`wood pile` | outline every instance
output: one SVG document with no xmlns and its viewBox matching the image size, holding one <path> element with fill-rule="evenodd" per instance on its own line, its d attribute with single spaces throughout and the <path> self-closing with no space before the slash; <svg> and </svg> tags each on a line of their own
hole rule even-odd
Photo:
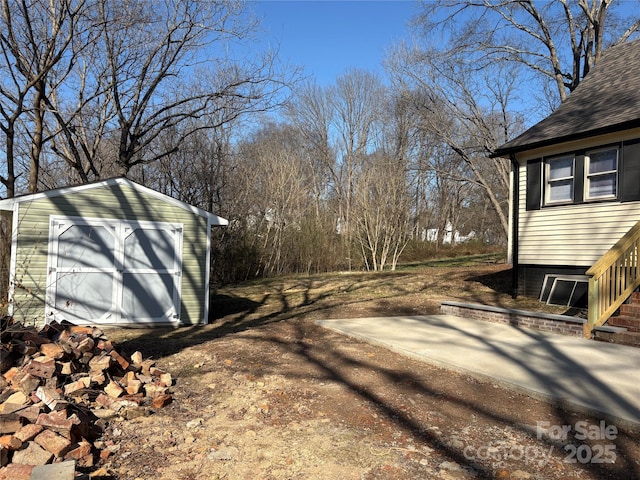
<svg viewBox="0 0 640 480">
<path fill-rule="evenodd" d="M 147 414 L 172 402 L 169 390 L 172 384 L 171 374 L 156 367 L 154 361 L 143 358 L 139 351 L 130 356 L 120 353 L 99 328 L 54 322 L 39 330 L 5 323 L 0 334 L 0 480 L 8 477 L 12 480 L 29 479 L 38 472 L 39 478 L 64 478 L 64 472 L 72 478 L 79 472 L 95 472 L 101 461 L 106 459 L 118 447 L 99 440 L 109 420 L 116 418 L 130 419 Z"/>
</svg>

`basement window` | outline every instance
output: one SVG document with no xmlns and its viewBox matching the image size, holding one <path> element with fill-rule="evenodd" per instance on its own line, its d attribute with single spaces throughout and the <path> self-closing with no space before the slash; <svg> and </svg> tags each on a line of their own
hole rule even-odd
<svg viewBox="0 0 640 480">
<path fill-rule="evenodd" d="M 587 308 L 588 304 L 588 281 L 589 277 L 584 275 L 564 275 L 546 274 L 544 280 L 539 300 L 550 305 L 567 306 L 581 308 Z"/>
</svg>

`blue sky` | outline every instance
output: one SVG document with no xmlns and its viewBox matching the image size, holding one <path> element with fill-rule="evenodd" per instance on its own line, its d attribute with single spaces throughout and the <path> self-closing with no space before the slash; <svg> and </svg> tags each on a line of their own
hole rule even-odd
<svg viewBox="0 0 640 480">
<path fill-rule="evenodd" d="M 390 46 L 400 40 L 409 38 L 410 34 L 408 23 L 420 10 L 419 0 L 252 0 L 251 5 L 255 14 L 261 21 L 264 34 L 262 40 L 280 46 L 280 57 L 284 62 L 304 67 L 305 74 L 316 79 L 320 85 L 334 84 L 336 78 L 352 67 L 383 73 L 382 63 Z M 620 0 L 613 4 L 611 9 L 625 18 L 637 17 L 638 0 Z"/>
<path fill-rule="evenodd" d="M 258 0 L 252 5 L 256 15 L 262 20 L 262 27 L 270 40 L 280 47 L 280 57 L 287 63 L 304 67 L 304 74 L 314 78 L 321 85 L 335 84 L 335 79 L 353 67 L 382 74 L 382 63 L 389 47 L 400 39 L 408 37 L 409 32 L 408 23 L 418 11 L 419 6 L 416 1 L 384 1 L 365 0 L 357 1 L 335 0 L 316 1 L 306 0 Z"/>
</svg>

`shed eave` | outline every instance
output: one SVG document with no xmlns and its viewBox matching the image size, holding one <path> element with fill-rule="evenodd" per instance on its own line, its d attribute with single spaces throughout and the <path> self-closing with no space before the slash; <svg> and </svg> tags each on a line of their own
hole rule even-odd
<svg viewBox="0 0 640 480">
<path fill-rule="evenodd" d="M 208 222 L 210 226 L 228 226 L 229 222 L 228 220 L 218 216 L 214 214 L 209 213 L 207 219 L 208 217 Z"/>
<path fill-rule="evenodd" d="M 16 203 L 13 198 L 9 198 L 11 199 L 6 199 L 0 200 L 0 211 L 13 211 Z"/>
</svg>

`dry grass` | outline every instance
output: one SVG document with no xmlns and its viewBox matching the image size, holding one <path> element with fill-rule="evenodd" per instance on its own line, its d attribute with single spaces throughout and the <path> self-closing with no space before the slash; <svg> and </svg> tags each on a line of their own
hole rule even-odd
<svg viewBox="0 0 640 480">
<path fill-rule="evenodd" d="M 394 272 L 361 272 L 335 273 L 306 276 L 298 275 L 259 280 L 218 289 L 212 297 L 212 322 L 240 315 L 245 319 L 256 319 L 271 316 L 273 320 L 297 317 L 309 319 L 370 316 L 435 314 L 439 312 L 440 301 L 449 300 L 528 310 L 563 313 L 567 310 L 561 307 L 550 307 L 534 299 L 521 297 L 513 299 L 511 295 L 511 268 L 507 264 L 496 264 L 493 256 L 476 256 L 463 259 L 452 259 L 420 265 L 406 266 Z"/>
<path fill-rule="evenodd" d="M 289 320 L 301 321 L 334 318 L 353 318 L 406 315 L 439 314 L 441 302 L 447 300 L 561 314 L 567 312 L 567 308 L 548 306 L 535 299 L 521 297 L 513 299 L 511 295 L 511 266 L 496 262 L 493 256 L 476 256 L 431 262 L 427 264 L 406 266 L 396 271 L 374 272 L 348 272 L 313 275 L 293 275 L 253 281 L 217 289 L 211 299 L 209 325 L 181 328 L 157 328 L 153 330 L 154 343 L 148 344 L 138 343 L 137 338 L 146 338 L 146 332 L 135 329 L 113 329 L 108 335 L 116 342 L 128 341 L 131 351 L 142 348 L 147 354 L 164 356 L 166 350 L 178 350 L 187 346 L 196 338 L 199 343 L 274 322 Z"/>
</svg>

